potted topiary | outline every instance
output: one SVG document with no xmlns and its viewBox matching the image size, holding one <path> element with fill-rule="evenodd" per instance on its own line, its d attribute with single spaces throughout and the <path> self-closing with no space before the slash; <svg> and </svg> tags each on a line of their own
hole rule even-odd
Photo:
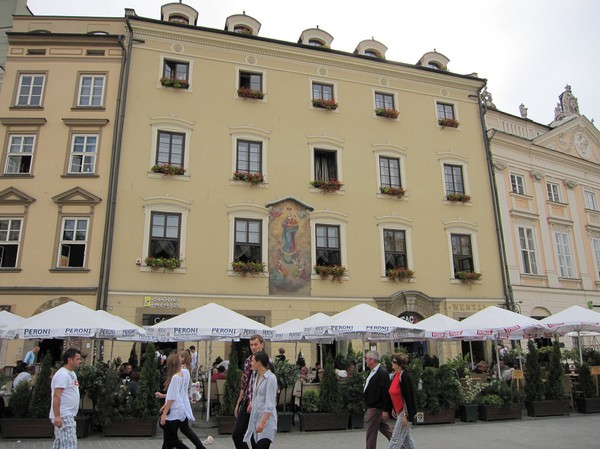
<svg viewBox="0 0 600 449">
<path fill-rule="evenodd" d="M 233 344 L 229 359 L 230 362 L 225 383 L 225 391 L 222 397 L 222 402 L 219 411 L 219 415 L 217 418 L 218 430 L 220 434 L 232 434 L 236 419 L 234 415 L 235 408 L 241 387 L 241 381 L 242 373 L 237 362 L 238 356 L 234 349 Z"/>
<path fill-rule="evenodd" d="M 461 402 L 459 408 L 460 417 L 462 422 L 476 422 L 478 417 L 478 403 L 480 398 L 480 394 L 485 387 L 484 383 L 474 379 L 468 374 L 460 379 L 460 384 Z"/>
<path fill-rule="evenodd" d="M 600 398 L 598 395 L 598 390 L 593 380 L 590 367 L 587 363 L 583 363 L 578 367 L 579 381 L 579 387 L 580 393 L 575 399 L 578 413 L 600 413 Z"/>
<path fill-rule="evenodd" d="M 418 410 L 422 413 L 423 419 L 423 424 L 442 423 L 453 423 L 455 419 L 455 410 L 458 406 L 460 402 L 460 385 L 455 371 L 451 365 L 443 365 L 438 368 L 425 367 L 421 376 L 423 395 L 417 395 Z"/>
<path fill-rule="evenodd" d="M 279 397 L 278 404 L 282 404 L 282 411 L 278 412 L 278 432 L 287 432 L 291 431 L 293 418 L 293 411 L 286 411 L 286 405 L 288 405 L 288 398 L 291 402 L 291 394 L 288 397 L 288 391 L 291 393 L 295 384 L 299 377 L 299 368 L 294 364 L 289 364 L 286 359 L 276 361 L 274 367 L 279 389 Z"/>
<path fill-rule="evenodd" d="M 363 391 L 366 377 L 364 372 L 359 372 L 355 365 L 353 370 L 348 372 L 348 376 L 342 384 L 342 389 L 344 404 L 346 405 L 346 409 L 350 414 L 350 428 L 355 429 L 360 429 L 364 427 L 364 418 L 366 407 Z"/>
<path fill-rule="evenodd" d="M 502 380 L 494 380 L 487 384 L 481 393 L 479 409 L 479 419 L 486 421 L 513 419 L 521 419 L 522 410 L 521 395 L 520 391 L 510 386 Z"/>
<path fill-rule="evenodd" d="M 89 434 L 89 430 L 92 423 L 94 413 L 101 385 L 103 384 L 106 373 L 106 365 L 99 361 L 89 365 L 80 365 L 76 372 L 79 384 L 80 396 L 80 406 L 78 414 L 76 418 L 77 428 L 77 438 L 84 438 Z M 90 399 L 92 405 L 92 409 L 84 409 L 85 399 Z"/>
</svg>

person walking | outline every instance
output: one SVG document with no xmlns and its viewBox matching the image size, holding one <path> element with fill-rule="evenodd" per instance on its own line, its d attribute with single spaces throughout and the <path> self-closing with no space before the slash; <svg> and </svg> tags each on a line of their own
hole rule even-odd
<svg viewBox="0 0 600 449">
<path fill-rule="evenodd" d="M 236 418 L 232 434 L 232 438 L 236 449 L 249 449 L 248 444 L 244 441 L 244 437 L 248 428 L 250 416 L 250 411 L 249 407 L 252 400 L 253 389 L 256 373 L 252 368 L 253 354 L 260 351 L 264 351 L 264 340 L 262 336 L 258 334 L 254 334 L 249 338 L 250 349 L 252 354 L 245 360 L 243 368 L 241 390 L 234 411 L 234 415 Z"/>
<path fill-rule="evenodd" d="M 75 417 L 78 413 L 80 397 L 78 380 L 74 371 L 78 368 L 81 362 L 81 351 L 75 348 L 70 348 L 63 354 L 62 361 L 63 365 L 54 375 L 51 382 L 51 396 L 52 398 L 49 416 L 54 426 L 54 433 L 55 437 L 53 449 L 77 449 L 77 441 Z"/>
<path fill-rule="evenodd" d="M 205 449 L 205 448 L 197 434 L 190 428 L 189 422 L 195 421 L 193 414 L 189 397 L 189 393 L 191 381 L 191 375 L 190 368 L 191 370 L 192 357 L 189 350 L 179 350 L 179 355 L 181 366 L 181 370 L 184 380 L 184 390 L 186 393 L 184 399 L 183 397 L 186 419 L 181 422 L 180 427 L 181 432 L 192 442 L 197 449 Z"/>
<path fill-rule="evenodd" d="M 391 400 L 389 394 L 390 379 L 388 373 L 380 364 L 380 357 L 377 351 L 370 351 L 366 353 L 366 364 L 370 370 L 370 373 L 366 380 L 364 390 L 364 396 L 367 407 L 366 416 L 366 449 L 376 449 L 377 436 L 379 430 L 389 441 L 392 435 L 392 429 L 387 422 L 391 408 Z"/>
<path fill-rule="evenodd" d="M 166 363 L 167 367 L 167 378 L 164 386 L 167 391 L 166 396 L 166 402 L 161 408 L 160 424 L 163 429 L 163 442 L 162 449 L 190 449 L 178 438 L 178 431 L 182 422 L 186 419 L 185 404 L 185 397 L 187 397 L 179 355 L 175 353 L 168 356 Z"/>
<path fill-rule="evenodd" d="M 253 356 L 251 365 L 256 374 L 254 382 L 252 399 L 251 404 L 251 412 L 248 427 L 244 437 L 244 443 L 250 443 L 253 449 L 269 449 L 271 444 L 274 439 L 277 427 L 276 399 L 278 386 L 276 376 L 269 370 L 269 357 L 264 351 L 257 351 Z"/>
<path fill-rule="evenodd" d="M 411 378 L 406 370 L 409 360 L 407 355 L 402 353 L 395 353 L 392 357 L 392 367 L 394 371 L 394 375 L 390 385 L 389 392 L 392 402 L 392 415 L 396 421 L 390 441 L 389 449 L 417 449 L 412 438 L 411 427 L 416 411 L 416 398 Z"/>
</svg>

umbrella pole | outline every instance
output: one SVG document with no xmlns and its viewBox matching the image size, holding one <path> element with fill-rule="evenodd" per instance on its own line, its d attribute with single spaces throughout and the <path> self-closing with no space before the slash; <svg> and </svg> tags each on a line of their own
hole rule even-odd
<svg viewBox="0 0 600 449">
<path fill-rule="evenodd" d="M 579 349 L 580 360 L 580 364 L 583 363 L 582 352 L 582 344 L 581 337 L 579 329 L 577 332 L 577 338 Z"/>
<path fill-rule="evenodd" d="M 496 339 L 494 337 L 493 341 L 494 347 L 495 345 L 496 356 L 497 368 L 498 376 L 498 380 L 501 380 L 501 373 L 499 363 L 500 360 L 499 355 L 498 347 Z"/>
<path fill-rule="evenodd" d="M 473 341 L 469 340 L 469 350 L 471 366 L 471 369 L 474 369 L 474 362 L 472 346 L 472 342 Z"/>
<path fill-rule="evenodd" d="M 206 421 L 209 422 L 210 416 L 210 400 L 211 396 L 210 392 L 211 388 L 211 369 L 210 358 L 212 355 L 212 339 L 206 346 L 206 366 L 207 374 L 206 378 L 207 378 L 206 382 L 208 385 L 206 396 L 206 402 L 207 406 L 206 415 Z"/>
<path fill-rule="evenodd" d="M 363 373 L 365 370 L 365 355 L 366 357 L 365 350 L 365 343 L 363 339 L 362 342 L 362 365 Z"/>
<path fill-rule="evenodd" d="M 114 359 L 113 358 L 114 342 L 114 340 L 111 340 L 111 355 L 110 360 Z"/>
</svg>

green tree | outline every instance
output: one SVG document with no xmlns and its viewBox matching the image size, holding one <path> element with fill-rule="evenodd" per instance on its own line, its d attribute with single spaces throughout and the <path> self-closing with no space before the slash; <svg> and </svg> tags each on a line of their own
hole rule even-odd
<svg viewBox="0 0 600 449">
<path fill-rule="evenodd" d="M 155 345 L 149 342 L 143 357 L 142 369 L 140 374 L 139 389 L 137 394 L 133 400 L 133 413 L 135 417 L 140 417 L 146 419 L 156 418 L 160 407 L 159 403 L 155 396 L 155 392 L 160 391 L 160 374 L 158 370 L 158 362 L 155 353 Z"/>
<path fill-rule="evenodd" d="M 220 407 L 220 414 L 224 416 L 233 416 L 235 408 L 241 387 L 241 379 L 242 373 L 238 364 L 238 357 L 232 344 L 232 350 L 228 360 L 230 361 L 225 384 L 225 391 L 223 395 L 223 402 Z"/>
<path fill-rule="evenodd" d="M 585 398 L 591 398 L 595 396 L 596 390 L 590 367 L 587 363 L 584 363 L 579 366 L 578 372 L 579 374 L 579 384 L 581 391 L 582 396 Z"/>
<path fill-rule="evenodd" d="M 99 392 L 97 407 L 99 422 L 102 426 L 109 425 L 113 421 L 119 420 L 131 415 L 131 404 L 129 392 L 126 386 L 123 385 L 118 374 L 118 368 L 121 362 L 116 358 L 107 368 L 105 378 Z"/>
<path fill-rule="evenodd" d="M 320 382 L 320 411 L 328 413 L 340 413 L 343 409 L 342 395 L 341 388 L 334 369 L 333 358 L 328 352 L 322 378 Z"/>
<path fill-rule="evenodd" d="M 283 398 L 287 397 L 287 391 L 292 389 L 299 377 L 299 371 L 298 367 L 294 364 L 290 364 L 287 360 L 277 360 L 274 366 L 275 370 L 274 373 L 277 379 L 278 385 L 280 390 L 280 394 L 284 394 Z M 283 407 L 283 411 L 285 411 L 286 404 L 284 402 Z"/>
<path fill-rule="evenodd" d="M 548 380 L 545 385 L 545 398 L 549 400 L 561 400 L 565 399 L 566 395 L 564 376 L 565 376 L 564 369 L 561 362 L 561 353 L 558 338 L 556 338 L 552 346 L 552 351 L 550 359 Z"/>
<path fill-rule="evenodd" d="M 442 365 L 437 371 L 436 375 L 439 388 L 439 396 L 438 400 L 441 409 L 454 409 L 460 404 L 461 398 L 460 384 L 457 377 L 456 372 L 453 368 L 447 365 Z"/>
<path fill-rule="evenodd" d="M 139 363 L 137 354 L 136 349 L 136 343 L 133 343 L 132 347 L 128 361 L 131 365 L 133 369 L 137 368 Z"/>
<path fill-rule="evenodd" d="M 24 381 L 18 384 L 13 390 L 10 397 L 10 402 L 8 407 L 13 417 L 18 418 L 25 418 L 28 414 L 28 410 L 31 403 L 32 393 L 30 382 Z"/>
<path fill-rule="evenodd" d="M 543 399 L 544 390 L 542 380 L 537 345 L 531 338 L 528 342 L 528 353 L 526 357 L 525 369 L 526 373 L 525 392 L 525 399 L 528 401 L 539 401 Z"/>
<path fill-rule="evenodd" d="M 343 401 L 348 411 L 358 413 L 364 413 L 366 409 L 366 405 L 364 401 L 364 397 L 363 390 L 366 377 L 364 372 L 359 372 L 355 365 L 354 371 L 348 372 L 348 376 L 342 384 Z"/>
<path fill-rule="evenodd" d="M 48 418 L 51 404 L 51 373 L 53 361 L 52 356 L 48 351 L 43 360 L 40 369 L 36 377 L 30 408 L 30 416 L 37 418 Z"/>
</svg>

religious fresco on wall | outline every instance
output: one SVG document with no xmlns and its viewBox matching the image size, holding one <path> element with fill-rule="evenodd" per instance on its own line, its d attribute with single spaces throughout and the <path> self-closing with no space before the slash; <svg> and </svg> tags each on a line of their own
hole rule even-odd
<svg viewBox="0 0 600 449">
<path fill-rule="evenodd" d="M 311 240 L 309 211 L 307 206 L 291 199 L 273 204 L 270 208 L 269 213 L 268 263 L 269 277 L 269 294 L 298 296 L 310 295 L 310 283 L 312 267 L 311 260 Z"/>
</svg>

